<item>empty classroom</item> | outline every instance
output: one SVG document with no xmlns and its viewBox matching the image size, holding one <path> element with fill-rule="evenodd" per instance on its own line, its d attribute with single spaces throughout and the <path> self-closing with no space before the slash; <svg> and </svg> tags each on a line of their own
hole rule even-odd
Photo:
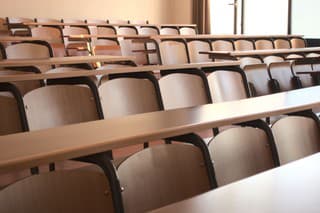
<svg viewBox="0 0 320 213">
<path fill-rule="evenodd" d="M 111 213 L 168 212 L 212 213 L 283 212 L 320 212 L 318 201 L 320 194 L 320 65 L 320 29 L 314 24 L 320 17 L 317 9 L 320 5 L 317 0 L 146 0 L 38 1 L 3 0 L 0 4 L 0 213 L 51 212 Z"/>
</svg>

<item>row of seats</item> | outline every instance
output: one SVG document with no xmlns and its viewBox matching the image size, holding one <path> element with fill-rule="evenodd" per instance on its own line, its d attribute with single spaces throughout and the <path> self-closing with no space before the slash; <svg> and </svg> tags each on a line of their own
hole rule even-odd
<svg viewBox="0 0 320 213">
<path fill-rule="evenodd" d="M 11 91 L 22 106 L 15 115 L 26 113 L 26 119 L 25 126 L 32 130 L 62 125 L 69 123 L 100 119 L 115 116 L 122 116 L 131 114 L 199 105 L 221 100 L 225 101 L 243 97 L 248 97 L 244 75 L 240 70 L 220 71 L 214 71 L 208 77 L 208 82 L 205 74 L 198 70 L 175 71 L 162 72 L 163 76 L 158 83 L 153 76 L 148 73 L 112 75 L 101 79 L 101 83 L 98 90 L 99 96 L 93 83 L 87 79 L 75 79 L 47 81 L 47 86 L 30 91 L 22 98 L 17 89 L 7 89 L 15 86 L 11 85 L 1 91 Z M 274 167 L 313 153 L 318 151 L 319 133 L 318 119 L 310 113 L 303 113 L 286 117 L 273 124 L 272 135 L 268 126 L 262 121 L 249 122 L 237 127 L 229 128 L 217 134 L 208 146 L 214 163 L 215 178 L 219 187 L 220 186 Z M 192 136 L 190 140 L 197 146 L 182 144 L 160 145 L 146 149 L 131 156 L 117 167 L 117 174 L 123 191 L 121 196 L 125 212 L 140 212 L 149 210 L 199 194 L 215 187 L 210 181 L 210 164 L 206 163 L 205 150 L 199 149 L 200 137 Z M 10 205 L 7 199 L 13 199 L 8 194 L 20 187 L 33 186 L 37 183 L 43 184 L 45 191 L 56 181 L 70 184 L 69 175 L 80 173 L 79 181 L 84 180 L 88 181 L 92 178 L 99 181 L 88 189 L 80 187 L 75 192 L 82 195 L 79 190 L 93 191 L 92 193 L 99 197 L 99 191 L 107 191 L 109 196 L 103 200 L 104 206 L 110 201 L 110 190 L 106 181 L 95 173 L 85 174 L 78 171 L 65 171 L 30 177 L 2 191 L 7 196 L 0 197 L 8 205 L 0 205 L 4 208 L 14 208 L 21 205 Z M 26 198 L 24 205 L 27 205 L 35 201 Z M 38 196 L 36 200 L 41 198 L 48 199 L 48 196 Z M 59 205 L 69 205 L 60 200 Z M 77 181 L 67 189 L 73 189 Z M 290 133 L 284 130 L 290 126 Z M 170 140 L 178 141 L 179 137 Z M 143 181 L 135 177 L 143 177 Z M 238 94 L 234 95 L 233 88 Z M 186 162 L 191 166 L 185 167 Z M 8 118 L 9 113 L 4 113 Z M 10 110 L 16 109 L 11 106 Z M 101 110 L 98 103 L 102 105 Z M 86 195 L 80 198 L 85 199 Z"/>
<path fill-rule="evenodd" d="M 106 32 L 103 26 L 95 27 L 91 26 L 89 29 L 96 33 L 97 29 L 103 31 L 98 34 L 114 34 L 119 29 L 118 34 L 121 34 L 122 30 L 120 28 L 129 28 L 126 30 L 132 32 L 130 33 L 138 34 L 138 32 L 143 34 L 144 30 L 143 28 L 149 28 L 157 34 L 164 35 L 193 35 L 197 34 L 197 28 L 192 26 L 186 25 L 184 26 L 179 24 L 175 25 L 173 24 L 167 25 L 161 25 L 159 26 L 150 24 L 148 27 L 149 21 L 143 21 L 115 20 L 90 19 L 64 19 L 58 20 L 60 19 L 44 18 L 34 18 L 36 19 L 25 18 L 7 17 L 5 21 L 2 21 L 7 24 L 10 31 L 12 35 L 30 35 L 30 31 L 27 27 L 23 26 L 17 27 L 16 23 L 17 24 L 25 22 L 38 22 L 39 24 L 48 22 L 53 23 L 59 23 L 61 22 L 73 24 L 80 24 L 84 23 L 93 24 L 105 24 L 116 25 L 114 26 L 106 27 Z M 137 26 L 125 26 L 128 24 L 132 24 Z"/>
</svg>

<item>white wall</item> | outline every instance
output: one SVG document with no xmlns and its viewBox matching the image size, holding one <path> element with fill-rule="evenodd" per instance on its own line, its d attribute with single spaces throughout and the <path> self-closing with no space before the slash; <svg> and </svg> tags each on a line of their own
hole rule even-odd
<svg viewBox="0 0 320 213">
<path fill-rule="evenodd" d="M 152 23 L 192 23 L 191 12 L 192 0 L 91 0 L 87 1 L 83 0 L 1 0 L 0 13 L 2 17 L 24 17 L 33 18 L 37 17 L 56 18 L 88 18 L 109 19 L 144 20 L 148 20 Z"/>
</svg>

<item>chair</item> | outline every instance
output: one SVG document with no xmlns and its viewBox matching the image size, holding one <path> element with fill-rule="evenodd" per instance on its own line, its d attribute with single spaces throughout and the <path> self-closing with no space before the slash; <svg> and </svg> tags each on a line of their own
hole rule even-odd
<svg viewBox="0 0 320 213">
<path fill-rule="evenodd" d="M 306 41 L 302 38 L 293 38 L 290 40 L 292 48 L 304 48 L 308 45 L 306 45 Z"/>
<path fill-rule="evenodd" d="M 215 51 L 233 51 L 234 49 L 234 45 L 232 41 L 228 40 L 215 40 L 211 42 L 212 49 Z"/>
<path fill-rule="evenodd" d="M 120 19 L 116 20 L 107 20 L 107 23 L 114 24 L 127 24 L 130 22 L 127 20 L 123 20 Z"/>
<path fill-rule="evenodd" d="M 309 87 L 317 85 L 317 80 L 313 78 L 310 74 L 297 74 L 297 72 L 310 72 L 314 71 L 313 68 L 312 64 L 295 64 L 293 61 L 292 65 L 292 69 L 294 73 L 298 76 L 301 82 L 301 86 L 304 87 Z"/>
<path fill-rule="evenodd" d="M 229 101 L 237 100 L 241 99 L 245 99 L 249 97 L 249 91 L 247 87 L 247 81 L 244 73 L 241 70 L 233 69 L 218 70 L 220 69 L 212 71 L 207 77 L 210 90 L 211 97 L 213 102 L 215 103 Z"/>
<path fill-rule="evenodd" d="M 6 25 L 6 20 L 4 18 L 0 18 L 0 35 L 3 36 L 1 35 L 5 36 L 9 36 L 10 35 L 10 31 L 9 31 L 7 23 Z"/>
<path fill-rule="evenodd" d="M 208 147 L 213 161 L 218 186 L 222 186 L 242 179 L 256 174 L 273 168 L 279 165 L 279 161 L 272 134 L 270 129 L 267 124 L 260 120 L 242 124 L 238 126 L 228 129 L 218 134 L 210 143 Z"/>
<path fill-rule="evenodd" d="M 284 58 L 283 58 L 279 56 L 275 56 L 271 55 L 272 56 L 267 56 L 263 58 L 263 62 L 268 65 L 271 63 L 278 62 L 284 62 Z"/>
<path fill-rule="evenodd" d="M 100 98 L 104 116 L 104 118 L 110 118 L 129 115 L 134 114 L 144 113 L 156 111 L 163 110 L 163 106 L 160 93 L 159 86 L 157 81 L 153 75 L 149 73 L 129 73 L 127 74 L 115 74 L 108 76 L 109 80 L 105 80 L 106 76 L 101 79 L 102 84 L 99 86 L 99 90 Z"/>
<path fill-rule="evenodd" d="M 161 94 L 165 110 L 197 106 L 212 103 L 207 80 L 205 73 L 199 70 L 180 70 L 174 71 L 173 69 L 169 71 L 161 71 L 162 76 L 159 82 Z"/>
<path fill-rule="evenodd" d="M 261 64 L 262 62 L 260 58 L 250 57 L 243 57 L 241 58 L 240 59 L 240 68 L 243 69 L 245 68 L 245 66 L 253 64 Z"/>
<path fill-rule="evenodd" d="M 23 22 L 33 22 L 34 20 L 29 18 L 15 17 L 8 17 L 7 16 L 6 21 L 8 25 L 8 28 L 13 36 L 29 36 L 31 35 L 29 26 L 23 25 Z"/>
<path fill-rule="evenodd" d="M 13 44 L 5 48 L 6 56 L 7 59 L 41 59 L 53 57 L 53 52 L 51 47 L 49 43 L 44 41 L 24 41 L 19 43 Z M 40 66 L 36 66 L 41 72 L 45 72 L 55 66 L 46 65 L 42 65 Z"/>
<path fill-rule="evenodd" d="M 64 125 L 103 119 L 103 116 L 99 99 L 95 85 L 92 81 L 87 78 L 74 78 L 70 79 L 47 80 L 48 86 L 36 89 L 26 94 L 23 99 L 25 104 L 27 117 L 30 130 L 35 130 L 55 127 Z M 80 85 L 88 85 L 86 86 L 78 86 Z M 69 85 L 74 84 L 76 85 Z"/>
<path fill-rule="evenodd" d="M 191 40 L 187 41 L 187 46 L 190 59 L 190 63 L 195 63 L 208 62 L 212 62 L 212 59 L 209 58 L 209 55 L 205 54 L 199 54 L 200 51 L 209 51 L 211 50 L 211 46 L 209 42 L 208 41 L 196 40 Z"/>
<path fill-rule="evenodd" d="M 26 118 L 22 96 L 17 87 L 10 83 L 0 83 L 0 118 L 1 116 L 0 123 L 0 135 L 4 135 L 16 133 L 26 131 L 28 131 L 28 124 Z"/>
<path fill-rule="evenodd" d="M 290 41 L 286 39 L 282 39 L 278 38 L 273 40 L 275 49 L 290 49 L 291 47 Z"/>
<path fill-rule="evenodd" d="M 196 29 L 193 27 L 180 27 L 179 30 L 179 34 L 182 35 L 196 35 L 197 33 Z"/>
<path fill-rule="evenodd" d="M 235 40 L 234 43 L 235 50 L 238 51 L 254 50 L 255 48 L 254 43 L 252 41 L 241 39 L 237 39 L 239 40 Z"/>
<path fill-rule="evenodd" d="M 12 82 L 10 83 L 14 84 L 21 94 L 22 96 L 31 91 L 37 88 L 44 86 L 44 82 L 41 80 L 29 80 L 25 81 L 20 81 Z M 22 69 L 23 68 L 18 68 L 15 70 L 10 70 L 6 69 L 4 70 L 0 70 L 0 77 L 3 75 L 25 75 L 31 73 L 39 73 L 41 72 L 37 69 L 33 67 L 25 67 Z"/>
<path fill-rule="evenodd" d="M 98 213 L 111 212 L 115 212 L 112 202 L 112 198 L 107 178 L 101 171 L 67 170 L 65 171 L 60 171 L 47 173 L 43 173 L 39 175 L 34 175 L 14 183 L 3 189 L 0 193 L 0 212 L 84 212 L 93 212 Z"/>
<path fill-rule="evenodd" d="M 255 41 L 255 48 L 258 50 L 270 49 L 274 49 L 274 45 L 272 41 L 273 40 L 265 39 L 259 39 Z"/>
<path fill-rule="evenodd" d="M 272 91 L 270 83 L 270 77 L 268 73 L 268 68 L 266 64 L 255 64 L 251 65 L 248 65 L 244 67 L 244 73 L 245 73 L 250 91 L 250 97 L 254 97 L 271 94 L 273 92 Z"/>
<path fill-rule="evenodd" d="M 273 92 L 281 92 L 288 91 L 296 89 L 301 88 L 301 83 L 299 77 L 295 76 L 291 68 L 291 63 L 289 62 L 275 62 L 269 64 L 269 72 L 271 80 L 271 84 L 273 89 Z"/>
<path fill-rule="evenodd" d="M 128 213 L 135 212 L 145 212 L 176 202 L 183 200 L 207 191 L 213 188 L 210 182 L 210 174 L 208 171 L 208 165 L 205 160 L 205 153 L 195 146 L 190 144 L 175 143 L 169 145 L 165 144 L 152 147 L 141 151 L 131 156 L 119 165 L 117 170 L 120 183 L 123 189 L 122 196 L 123 197 L 124 211 Z"/>
<path fill-rule="evenodd" d="M 320 151 L 320 147 L 319 143 L 320 141 L 319 122 L 318 118 L 314 115 L 307 115 L 292 114 L 294 115 L 284 117 L 273 124 L 272 130 L 279 155 L 281 165 L 285 164 L 290 162 L 307 156 Z"/>
<path fill-rule="evenodd" d="M 0 59 L 6 59 L 6 54 L 4 46 L 0 43 Z"/>
<path fill-rule="evenodd" d="M 66 52 L 64 44 L 63 35 L 61 28 L 57 27 L 50 27 L 43 26 L 39 27 L 35 27 L 31 29 L 31 33 L 32 37 L 45 37 L 49 39 L 48 42 L 52 48 L 54 57 L 62 57 L 66 56 Z"/>
<path fill-rule="evenodd" d="M 131 39 L 124 39 L 119 41 L 120 46 L 121 50 L 121 54 L 124 56 L 135 56 L 134 62 L 138 65 L 144 65 L 148 64 L 148 59 L 147 55 L 146 49 L 145 45 L 140 43 L 133 43 Z M 137 51 L 139 52 L 134 52 Z"/>
<path fill-rule="evenodd" d="M 35 18 L 35 22 L 40 23 L 38 24 L 50 22 L 53 23 L 61 23 L 61 20 L 52 18 Z"/>
<path fill-rule="evenodd" d="M 160 35 L 179 35 L 180 32 L 179 31 L 178 27 L 177 27 L 161 26 L 160 31 Z"/>
<path fill-rule="evenodd" d="M 142 26 L 138 28 L 138 34 L 141 35 L 160 35 L 160 33 L 159 29 L 155 26 Z"/>
<path fill-rule="evenodd" d="M 147 20 L 129 20 L 128 22 L 129 24 L 142 25 L 149 24 L 149 21 Z"/>
<path fill-rule="evenodd" d="M 120 26 L 122 25 L 118 26 L 117 30 L 117 34 L 120 35 L 137 35 L 138 33 L 138 31 L 136 27 L 132 26 Z"/>
<path fill-rule="evenodd" d="M 159 29 L 155 26 L 142 26 L 138 28 L 138 34 L 141 35 L 159 35 L 160 33 Z M 148 53 L 148 64 L 159 64 L 159 57 L 157 52 L 155 53 Z M 157 50 L 157 48 L 156 44 L 148 42 L 146 45 L 146 50 L 152 51 L 153 50 Z"/>
<path fill-rule="evenodd" d="M 189 58 L 187 49 L 187 45 L 184 40 L 180 39 L 176 39 L 174 40 L 162 40 L 158 43 L 161 60 L 161 64 L 164 65 L 172 65 L 189 63 Z"/>
</svg>

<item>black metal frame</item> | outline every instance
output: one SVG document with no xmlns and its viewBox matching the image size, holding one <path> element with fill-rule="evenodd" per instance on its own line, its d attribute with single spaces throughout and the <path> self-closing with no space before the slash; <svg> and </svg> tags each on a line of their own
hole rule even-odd
<svg viewBox="0 0 320 213">
<path fill-rule="evenodd" d="M 30 27 L 27 26 L 21 23 L 11 23 L 9 19 L 9 17 L 4 18 L 6 19 L 6 23 L 9 31 L 11 35 L 13 35 L 11 30 L 16 29 L 23 29 L 29 32 L 27 33 L 29 34 L 23 36 L 31 36 L 31 32 Z"/>
<path fill-rule="evenodd" d="M 138 35 L 138 31 L 136 27 L 134 26 L 133 26 L 119 25 L 118 28 L 129 28 L 134 29 L 137 35 Z"/>
<path fill-rule="evenodd" d="M 0 51 L 1 57 L 2 59 L 6 59 L 6 54 L 4 46 L 3 47 L 2 43 L 0 43 Z"/>
<path fill-rule="evenodd" d="M 166 139 L 166 140 L 178 142 L 189 143 L 194 145 L 200 149 L 202 153 L 204 161 L 208 176 L 211 189 L 213 189 L 217 188 L 217 182 L 215 176 L 212 159 L 211 159 L 209 151 L 206 144 L 201 137 L 196 134 L 192 133 L 188 133 L 190 134 L 186 134 L 178 136 L 171 137 Z"/>
</svg>

